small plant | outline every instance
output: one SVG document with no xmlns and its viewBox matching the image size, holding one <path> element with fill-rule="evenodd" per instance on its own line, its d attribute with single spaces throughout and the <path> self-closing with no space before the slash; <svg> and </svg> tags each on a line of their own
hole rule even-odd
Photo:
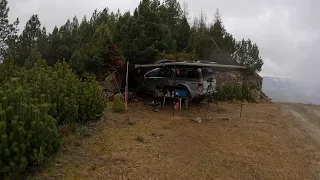
<svg viewBox="0 0 320 180">
<path fill-rule="evenodd" d="M 144 138 L 142 136 L 138 135 L 135 140 L 138 142 L 142 143 L 143 141 L 144 143 Z"/>
<path fill-rule="evenodd" d="M 132 126 L 136 124 L 137 123 L 133 121 L 132 122 L 128 116 L 126 120 L 127 125 L 128 125 Z"/>
<path fill-rule="evenodd" d="M 123 112 L 124 110 L 124 103 L 122 101 L 121 97 L 117 96 L 116 96 L 113 102 L 112 109 L 113 112 Z"/>
<path fill-rule="evenodd" d="M 137 122 L 129 121 L 126 123 L 131 126 L 135 125 L 136 123 Z"/>
</svg>

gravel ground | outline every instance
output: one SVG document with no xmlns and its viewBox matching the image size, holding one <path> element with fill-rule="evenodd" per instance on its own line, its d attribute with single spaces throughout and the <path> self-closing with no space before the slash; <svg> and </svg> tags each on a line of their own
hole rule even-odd
<svg viewBox="0 0 320 180">
<path fill-rule="evenodd" d="M 34 179 L 183 179 L 277 179 L 320 179 L 320 108 L 316 106 L 297 104 L 247 104 L 243 106 L 242 118 L 239 117 L 240 103 L 219 103 L 220 115 L 214 105 L 200 110 L 196 107 L 190 107 L 189 109 L 175 112 L 175 117 L 172 117 L 172 109 L 169 107 L 161 109 L 157 112 L 153 112 L 141 102 L 129 103 L 129 111 L 125 114 L 115 114 L 107 111 L 103 121 L 81 130 L 68 141 L 51 162 L 43 171 L 34 175 Z M 201 118 L 202 124 L 191 120 Z"/>
</svg>

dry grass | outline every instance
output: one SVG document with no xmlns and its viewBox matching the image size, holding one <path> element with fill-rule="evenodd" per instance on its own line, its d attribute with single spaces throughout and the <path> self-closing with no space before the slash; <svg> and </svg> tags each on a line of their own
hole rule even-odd
<svg viewBox="0 0 320 180">
<path fill-rule="evenodd" d="M 294 129 L 300 127 L 292 121 L 292 116 L 281 109 L 281 105 L 275 104 L 244 104 L 243 117 L 239 118 L 240 104 L 220 104 L 220 116 L 214 106 L 200 111 L 195 106 L 187 110 L 177 111 L 173 118 L 171 108 L 162 109 L 158 112 L 153 112 L 141 103 L 131 103 L 129 112 L 125 114 L 118 114 L 106 112 L 104 121 L 95 126 L 95 131 L 88 136 L 76 138 L 78 143 L 72 144 L 60 151 L 54 161 L 43 172 L 36 175 L 36 179 L 311 179 L 316 177 L 314 166 L 310 164 L 311 160 L 318 151 L 318 144 L 310 140 L 306 135 L 294 133 Z M 201 117 L 204 123 L 198 124 L 190 121 L 190 118 Z"/>
</svg>

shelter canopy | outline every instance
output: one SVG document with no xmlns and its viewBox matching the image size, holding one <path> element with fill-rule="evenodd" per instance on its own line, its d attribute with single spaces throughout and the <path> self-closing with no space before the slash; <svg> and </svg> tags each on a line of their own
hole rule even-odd
<svg viewBox="0 0 320 180">
<path fill-rule="evenodd" d="M 164 63 L 146 64 L 139 65 L 135 65 L 135 68 L 148 68 L 167 67 L 173 67 L 171 68 L 178 67 L 207 67 L 217 71 L 229 71 L 242 70 L 246 70 L 248 69 L 244 66 L 230 65 L 219 64 L 213 63 L 192 62 L 166 62 Z"/>
</svg>

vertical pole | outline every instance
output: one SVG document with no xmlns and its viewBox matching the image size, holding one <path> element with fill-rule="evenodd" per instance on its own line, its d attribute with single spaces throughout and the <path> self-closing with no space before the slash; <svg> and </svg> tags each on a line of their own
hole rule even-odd
<svg viewBox="0 0 320 180">
<path fill-rule="evenodd" d="M 241 72 L 242 76 L 243 79 L 241 80 L 243 81 L 242 84 L 242 92 L 241 103 L 240 118 L 242 117 L 242 111 L 243 107 L 244 103 L 243 105 L 244 97 L 244 85 L 245 81 L 244 83 L 245 79 L 245 73 L 243 72 Z"/>
<path fill-rule="evenodd" d="M 126 80 L 125 95 L 125 106 L 126 112 L 128 109 L 128 72 L 129 74 L 128 70 L 129 66 L 129 61 L 127 61 L 127 65 Z"/>
<path fill-rule="evenodd" d="M 175 102 L 173 102 L 173 110 L 172 108 L 173 112 L 172 110 L 173 114 L 173 118 L 174 116 L 175 106 Z"/>
</svg>

